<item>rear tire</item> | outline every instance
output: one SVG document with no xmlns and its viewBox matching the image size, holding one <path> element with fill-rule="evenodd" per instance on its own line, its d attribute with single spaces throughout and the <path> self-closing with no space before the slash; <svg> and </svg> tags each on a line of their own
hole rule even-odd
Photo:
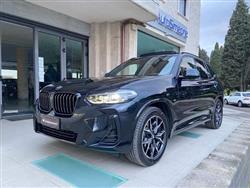
<svg viewBox="0 0 250 188">
<path fill-rule="evenodd" d="M 226 99 L 224 99 L 224 104 L 228 104 L 228 100 Z"/>
<path fill-rule="evenodd" d="M 207 127 L 213 129 L 219 129 L 221 127 L 223 116 L 223 105 L 221 100 L 217 99 L 215 102 L 214 108 L 212 113 L 212 117 L 211 121 L 207 124 Z"/>
<path fill-rule="evenodd" d="M 241 101 L 238 101 L 237 105 L 239 106 L 237 107 L 242 107 L 243 105 Z"/>
<path fill-rule="evenodd" d="M 132 162 L 145 167 L 147 166 L 151 166 L 158 162 L 162 156 L 165 150 L 167 144 L 169 133 L 169 124 L 167 119 L 165 115 L 159 108 L 153 107 L 149 107 L 144 110 L 137 120 L 135 129 L 131 148 L 130 152 L 126 154 L 126 157 Z"/>
</svg>

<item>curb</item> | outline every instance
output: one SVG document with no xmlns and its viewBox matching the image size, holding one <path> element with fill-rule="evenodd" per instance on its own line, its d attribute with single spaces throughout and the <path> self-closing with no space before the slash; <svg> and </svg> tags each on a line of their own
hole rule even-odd
<svg viewBox="0 0 250 188">
<path fill-rule="evenodd" d="M 226 187 L 234 188 L 239 187 L 241 188 L 248 187 L 250 183 L 250 121 L 245 121 L 231 133 L 228 138 L 227 138 L 205 159 L 182 180 L 178 183 L 176 187 L 181 188 L 185 187 L 192 188 L 197 187 L 212 188 L 210 187 L 219 188 L 228 188 Z"/>
</svg>

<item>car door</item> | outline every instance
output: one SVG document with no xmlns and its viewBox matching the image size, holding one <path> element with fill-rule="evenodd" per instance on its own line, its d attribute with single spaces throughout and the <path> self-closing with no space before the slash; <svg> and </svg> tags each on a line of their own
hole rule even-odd
<svg viewBox="0 0 250 188">
<path fill-rule="evenodd" d="M 206 64 L 202 61 L 200 59 L 196 58 L 195 61 L 198 72 L 199 70 L 200 79 L 199 84 L 200 82 L 199 96 L 199 111 L 201 111 L 202 115 L 205 116 L 209 116 L 211 111 L 213 110 L 214 104 L 215 99 L 218 94 L 216 88 L 219 83 L 218 82 L 215 78 L 215 76 L 212 76 L 209 71 Z"/>
<path fill-rule="evenodd" d="M 194 120 L 198 118 L 199 114 L 199 108 L 197 104 L 199 104 L 200 92 L 200 90 L 199 75 L 195 76 L 188 76 L 189 72 L 196 71 L 198 75 L 198 71 L 195 62 L 193 58 L 189 56 L 184 56 L 181 61 L 179 69 L 178 80 L 178 100 L 175 104 L 175 109 L 177 116 L 178 122 L 176 122 L 176 128 L 179 129 L 190 125 Z"/>
<path fill-rule="evenodd" d="M 233 101 L 234 104 L 237 104 L 241 97 L 241 93 L 237 92 L 236 91 Z"/>
<path fill-rule="evenodd" d="M 231 94 L 230 94 L 228 98 L 228 102 L 229 104 L 233 103 L 233 100 L 235 93 Z"/>
</svg>

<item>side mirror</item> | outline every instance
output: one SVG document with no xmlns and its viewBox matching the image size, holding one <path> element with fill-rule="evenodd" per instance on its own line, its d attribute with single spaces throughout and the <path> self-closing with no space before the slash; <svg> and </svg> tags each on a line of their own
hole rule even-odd
<svg viewBox="0 0 250 188">
<path fill-rule="evenodd" d="M 110 73 L 107 73 L 103 76 L 105 77 L 109 77 L 110 75 Z"/>
<path fill-rule="evenodd" d="M 195 79 L 200 77 L 199 72 L 197 69 L 189 68 L 191 69 L 187 69 L 186 72 L 185 78 L 190 79 Z"/>
</svg>

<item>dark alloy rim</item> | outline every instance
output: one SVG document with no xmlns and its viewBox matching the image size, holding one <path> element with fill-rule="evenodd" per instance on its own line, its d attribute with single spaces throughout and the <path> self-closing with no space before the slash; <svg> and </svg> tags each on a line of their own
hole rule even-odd
<svg viewBox="0 0 250 188">
<path fill-rule="evenodd" d="M 159 158 L 164 150 L 167 140 L 166 135 L 165 124 L 161 117 L 156 115 L 154 115 L 148 119 L 144 126 L 142 136 L 142 149 L 144 154 L 148 159 L 155 160 Z"/>
<path fill-rule="evenodd" d="M 215 110 L 215 122 L 217 127 L 221 125 L 222 119 L 222 107 L 221 102 L 217 102 Z"/>
</svg>

